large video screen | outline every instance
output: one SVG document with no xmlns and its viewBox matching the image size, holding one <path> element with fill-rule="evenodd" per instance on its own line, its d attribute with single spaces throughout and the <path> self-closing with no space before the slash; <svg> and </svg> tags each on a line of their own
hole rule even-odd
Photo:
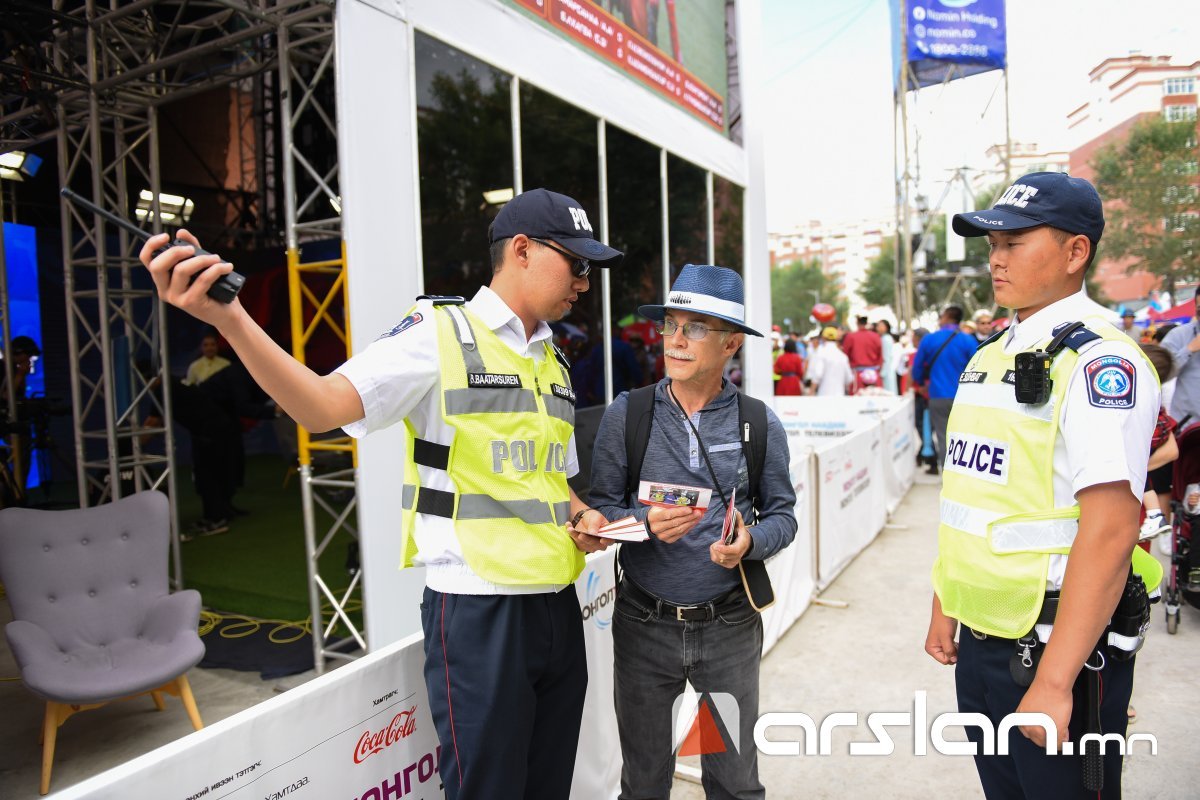
<svg viewBox="0 0 1200 800">
<path fill-rule="evenodd" d="M 505 4 L 524 10 L 543 24 L 719 130 L 728 133 L 726 105 L 729 90 L 728 57 L 726 49 L 726 0 L 545 0 L 499 0 Z"/>
</svg>

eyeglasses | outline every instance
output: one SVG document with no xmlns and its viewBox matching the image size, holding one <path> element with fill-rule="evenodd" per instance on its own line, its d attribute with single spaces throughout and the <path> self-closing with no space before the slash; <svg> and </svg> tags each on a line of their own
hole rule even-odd
<svg viewBox="0 0 1200 800">
<path fill-rule="evenodd" d="M 665 319 L 655 324 L 655 331 L 664 336 L 673 336 L 677 329 L 681 328 L 685 337 L 690 340 L 702 340 L 711 332 L 726 333 L 738 332 L 733 329 L 712 328 L 700 322 L 689 322 L 681 326 L 673 320 Z"/>
<path fill-rule="evenodd" d="M 546 240 L 534 237 L 528 237 L 561 255 L 568 260 L 572 275 L 577 278 L 582 278 L 587 277 L 591 269 L 591 265 L 589 260 L 578 257 Z"/>
</svg>

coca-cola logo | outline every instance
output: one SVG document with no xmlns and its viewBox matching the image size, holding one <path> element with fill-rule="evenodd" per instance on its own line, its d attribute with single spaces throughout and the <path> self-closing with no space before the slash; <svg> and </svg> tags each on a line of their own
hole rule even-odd
<svg viewBox="0 0 1200 800">
<path fill-rule="evenodd" d="M 354 762 L 359 765 L 370 756 L 379 753 L 396 742 L 414 733 L 415 729 L 416 706 L 409 709 L 401 711 L 396 714 L 387 727 L 373 732 L 369 730 L 364 732 L 358 741 L 354 754 Z"/>
</svg>

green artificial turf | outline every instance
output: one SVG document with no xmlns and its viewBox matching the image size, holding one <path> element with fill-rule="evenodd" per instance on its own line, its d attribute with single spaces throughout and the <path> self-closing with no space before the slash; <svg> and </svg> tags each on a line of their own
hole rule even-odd
<svg viewBox="0 0 1200 800">
<path fill-rule="evenodd" d="M 268 619 L 303 620 L 310 616 L 305 563 L 303 523 L 299 477 L 294 472 L 284 487 L 289 464 L 278 456 L 252 456 L 247 459 L 245 485 L 235 496 L 235 505 L 251 513 L 231 520 L 229 532 L 181 543 L 184 587 L 199 591 L 205 608 Z M 349 533 L 341 530 L 323 553 L 320 563 L 321 575 L 338 597 L 351 580 L 345 568 L 348 544 L 354 539 Z M 178 505 L 181 529 L 185 531 L 201 516 L 200 503 L 192 485 L 190 469 L 184 466 L 177 476 Z M 316 512 L 318 543 L 325 534 L 333 520 L 318 506 Z M 356 623 L 361 623 L 361 614 L 355 614 Z"/>
</svg>

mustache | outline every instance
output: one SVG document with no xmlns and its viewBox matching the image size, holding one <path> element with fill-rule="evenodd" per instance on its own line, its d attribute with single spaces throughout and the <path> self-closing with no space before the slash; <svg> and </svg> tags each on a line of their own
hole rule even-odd
<svg viewBox="0 0 1200 800">
<path fill-rule="evenodd" d="M 686 351 L 674 349 L 666 349 L 663 355 L 681 360 L 696 361 L 696 356 L 692 353 Z"/>
</svg>

